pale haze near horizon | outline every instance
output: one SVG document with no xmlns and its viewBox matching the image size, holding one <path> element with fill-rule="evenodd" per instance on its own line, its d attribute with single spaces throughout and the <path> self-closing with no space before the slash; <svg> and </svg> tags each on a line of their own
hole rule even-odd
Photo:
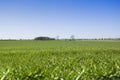
<svg viewBox="0 0 120 80">
<path fill-rule="evenodd" d="M 53 37 L 60 36 L 60 38 L 70 38 L 71 35 L 74 35 L 76 39 L 77 38 L 120 38 L 120 1 L 118 0 L 1 0 L 0 3 L 0 39 L 32 39 L 39 36 L 44 36 Z"/>
</svg>

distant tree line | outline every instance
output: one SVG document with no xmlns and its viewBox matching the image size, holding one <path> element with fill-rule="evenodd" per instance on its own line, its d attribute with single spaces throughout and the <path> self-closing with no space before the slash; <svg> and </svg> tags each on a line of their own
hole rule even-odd
<svg viewBox="0 0 120 80">
<path fill-rule="evenodd" d="M 88 39 L 90 38 L 86 39 L 75 39 L 78 40 L 120 40 L 120 38 L 96 38 Z"/>
<path fill-rule="evenodd" d="M 45 37 L 37 37 L 33 40 L 55 40 L 55 38 Z"/>
<path fill-rule="evenodd" d="M 55 37 L 57 38 L 52 38 L 44 36 L 35 37 L 34 39 L 0 39 L 0 41 L 14 41 L 17 40 L 15 41 L 20 40 L 63 40 L 67 41 L 70 40 L 68 41 L 79 40 L 120 40 L 120 38 L 91 38 L 93 39 L 87 38 L 82 38 L 76 39 L 74 35 L 71 35 L 70 38 L 67 38 L 59 39 L 59 36 Z"/>
</svg>

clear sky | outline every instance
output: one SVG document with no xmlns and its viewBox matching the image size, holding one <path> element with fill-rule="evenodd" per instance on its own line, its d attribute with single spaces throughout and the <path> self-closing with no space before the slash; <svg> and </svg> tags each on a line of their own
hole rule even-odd
<svg viewBox="0 0 120 80">
<path fill-rule="evenodd" d="M 44 36 L 55 37 L 59 35 L 61 39 L 62 38 L 68 38 L 72 35 L 73 35 L 77 38 L 117 38 L 119 37 L 120 39 L 120 0 L 0 0 L 0 39 L 21 39 L 19 38 L 25 39 L 26 37 L 26 39 L 30 38 L 31 39 L 38 36 Z"/>
</svg>

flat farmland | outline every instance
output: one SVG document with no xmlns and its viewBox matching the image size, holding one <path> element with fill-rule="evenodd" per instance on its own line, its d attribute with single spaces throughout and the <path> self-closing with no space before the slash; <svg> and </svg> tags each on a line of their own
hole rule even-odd
<svg viewBox="0 0 120 80">
<path fill-rule="evenodd" d="M 0 41 L 0 79 L 3 80 L 120 80 L 120 41 L 118 40 L 77 40 L 73 41 L 55 40 L 47 41 L 31 40 L 25 41 L 19 40 L 17 41 Z"/>
</svg>

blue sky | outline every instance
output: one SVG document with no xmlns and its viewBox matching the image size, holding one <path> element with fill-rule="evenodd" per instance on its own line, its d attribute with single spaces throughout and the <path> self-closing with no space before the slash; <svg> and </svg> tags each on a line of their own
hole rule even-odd
<svg viewBox="0 0 120 80">
<path fill-rule="evenodd" d="M 21 39 L 19 38 L 26 39 L 31 39 L 38 36 L 44 36 L 55 37 L 59 35 L 61 39 L 62 38 L 68 38 L 72 35 L 73 35 L 77 38 L 116 38 L 120 37 L 120 0 L 0 0 L 0 39 Z"/>
</svg>

